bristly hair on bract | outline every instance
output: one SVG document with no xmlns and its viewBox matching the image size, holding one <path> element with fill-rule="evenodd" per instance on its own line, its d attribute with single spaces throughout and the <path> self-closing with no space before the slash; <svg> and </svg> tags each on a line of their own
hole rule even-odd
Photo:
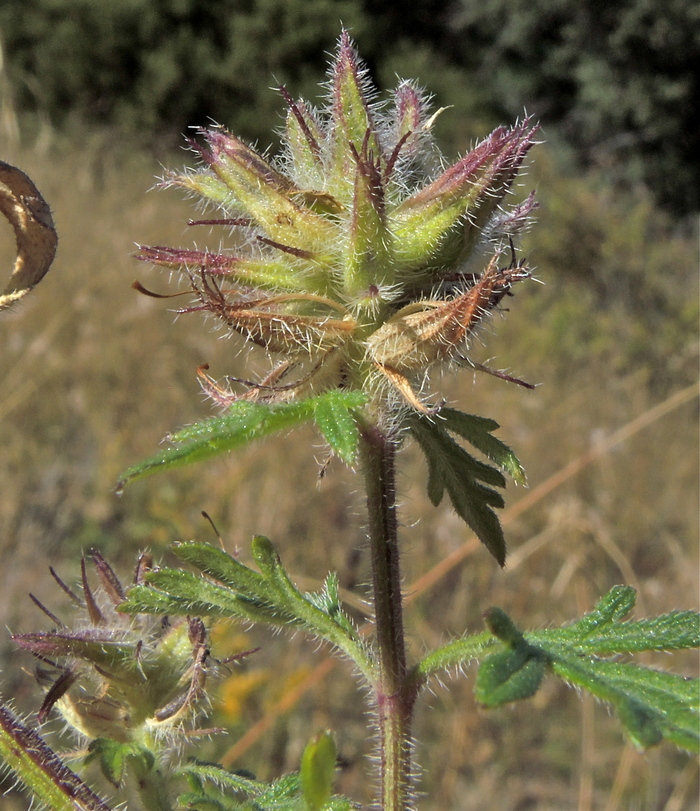
<svg viewBox="0 0 700 811">
<path fill-rule="evenodd" d="M 203 390 L 222 407 L 243 398 L 273 403 L 309 397 L 334 388 L 365 392 L 367 415 L 379 425 L 398 425 L 404 412 L 433 413 L 439 406 L 428 405 L 430 371 L 446 363 L 463 360 L 475 330 L 519 281 L 532 277 L 526 262 L 517 259 L 514 241 L 529 225 L 536 205 L 534 194 L 509 209 L 504 202 L 538 133 L 530 118 L 498 128 L 450 167 L 440 154 L 431 135 L 434 118 L 425 92 L 402 80 L 387 102 L 382 105 L 347 32 L 343 32 L 329 73 L 326 104 L 319 110 L 279 89 L 288 107 L 281 156 L 271 161 L 221 127 L 202 129 L 190 144 L 200 161 L 199 169 L 170 174 L 161 185 L 183 189 L 220 213 L 219 217 L 191 221 L 235 230 L 235 248 L 216 250 L 141 246 L 136 258 L 180 272 L 196 300 L 178 311 L 210 313 L 231 333 L 262 349 L 272 358 L 269 373 L 258 381 L 217 380 L 199 368 Z M 501 262 L 503 252 L 510 251 L 510 263 Z M 482 267 L 484 247 L 491 255 Z"/>
</svg>

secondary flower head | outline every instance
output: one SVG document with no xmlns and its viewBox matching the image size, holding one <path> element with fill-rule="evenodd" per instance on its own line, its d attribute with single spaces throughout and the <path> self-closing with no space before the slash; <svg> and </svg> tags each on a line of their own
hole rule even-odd
<svg viewBox="0 0 700 811">
<path fill-rule="evenodd" d="M 525 264 L 516 262 L 512 238 L 526 226 L 535 204 L 533 195 L 509 212 L 502 206 L 537 132 L 528 118 L 512 127 L 500 127 L 446 170 L 431 137 L 432 121 L 425 96 L 410 82 L 401 82 L 387 105 L 379 105 L 348 34 L 343 32 L 332 67 L 327 106 L 319 111 L 281 91 L 288 105 L 282 155 L 273 162 L 221 128 L 202 130 L 203 144 L 192 143 L 203 164 L 199 170 L 169 177 L 165 185 L 182 187 L 222 211 L 222 219 L 197 221 L 234 228 L 239 248 L 218 252 L 159 247 L 142 247 L 138 258 L 186 273 L 197 301 L 183 311 L 205 311 L 277 358 L 268 376 L 241 394 L 219 385 L 200 370 L 205 390 L 222 405 L 240 398 L 277 401 L 309 396 L 331 388 L 362 390 L 368 397 L 370 412 L 381 422 L 390 421 L 398 405 L 427 411 L 422 392 L 429 371 L 437 364 L 462 358 L 468 337 L 518 280 L 530 277 Z M 478 269 L 472 260 L 484 254 L 485 244 L 490 254 Z"/>
<path fill-rule="evenodd" d="M 58 627 L 52 631 L 12 635 L 14 642 L 35 655 L 44 665 L 37 672 L 40 681 L 49 685 L 38 719 L 42 721 L 56 708 L 71 729 L 89 740 L 103 739 L 145 745 L 154 738 L 179 734 L 184 724 L 191 722 L 204 697 L 209 648 L 207 632 L 201 619 L 195 618 L 171 622 L 162 616 L 159 621 L 142 615 L 134 618 L 118 612 L 125 599 L 125 590 L 112 569 L 99 552 L 93 550 L 91 557 L 101 587 L 95 591 L 89 584 L 86 560 L 82 559 L 82 597 L 76 594 L 53 573 L 58 583 L 85 615 L 77 628 L 70 628 L 33 597 L 35 602 Z M 137 567 L 134 581 L 139 583 L 151 565 L 150 556 L 143 554 Z"/>
</svg>

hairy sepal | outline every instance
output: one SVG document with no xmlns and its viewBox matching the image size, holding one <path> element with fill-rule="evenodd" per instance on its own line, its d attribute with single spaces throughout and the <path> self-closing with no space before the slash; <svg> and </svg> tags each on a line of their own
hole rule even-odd
<svg viewBox="0 0 700 811">
<path fill-rule="evenodd" d="M 441 174 L 437 179 L 402 202 L 393 212 L 393 229 L 397 244 L 401 247 L 399 259 L 404 272 L 432 265 L 436 268 L 457 265 L 469 256 L 478 237 L 479 227 L 483 226 L 506 194 L 519 170 L 525 155 L 534 142 L 535 129 L 526 121 L 512 128 L 501 127 L 491 134 L 460 161 Z"/>
</svg>

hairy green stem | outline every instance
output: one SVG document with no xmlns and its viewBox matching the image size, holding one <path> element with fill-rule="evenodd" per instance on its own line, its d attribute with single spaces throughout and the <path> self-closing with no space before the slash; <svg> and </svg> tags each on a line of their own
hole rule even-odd
<svg viewBox="0 0 700 811">
<path fill-rule="evenodd" d="M 131 775 L 142 806 L 143 811 L 172 811 L 172 805 L 168 788 L 168 782 L 159 768 L 155 767 L 147 772 L 138 773 Z"/>
<path fill-rule="evenodd" d="M 374 426 L 364 426 L 361 432 L 361 458 L 366 487 L 368 511 L 368 531 L 371 549 L 372 577 L 377 644 L 379 655 L 379 680 L 376 686 L 377 717 L 380 740 L 380 789 L 379 808 L 383 811 L 404 811 L 410 806 L 411 784 L 411 721 L 416 692 L 408 676 L 406 664 L 396 506 L 395 471 L 395 445 L 392 439 Z"/>
</svg>

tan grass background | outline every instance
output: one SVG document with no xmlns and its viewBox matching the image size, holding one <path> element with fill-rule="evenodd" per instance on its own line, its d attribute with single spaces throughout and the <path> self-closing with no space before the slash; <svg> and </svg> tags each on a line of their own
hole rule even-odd
<svg viewBox="0 0 700 811">
<path fill-rule="evenodd" d="M 540 224 L 527 239 L 526 250 L 546 286 L 524 285 L 474 348 L 476 355 L 540 385 L 533 393 L 482 374 L 442 380 L 449 401 L 466 411 L 495 418 L 528 470 L 530 490 L 508 486 L 506 517 L 511 563 L 501 572 L 445 504 L 434 510 L 425 496 L 425 468 L 413 446 L 402 452 L 400 477 L 406 591 L 411 598 L 407 621 L 414 656 L 465 631 L 480 631 L 484 609 L 499 604 L 524 628 L 572 621 L 617 582 L 639 588 L 638 616 L 698 607 L 697 254 L 696 233 L 657 214 L 644 194 L 614 195 L 601 178 L 561 177 L 555 156 L 542 149 L 530 173 L 543 201 Z M 0 322 L 0 622 L 15 632 L 48 627 L 26 596 L 30 591 L 64 618 L 68 608 L 47 572 L 50 564 L 75 583 L 81 552 L 96 545 L 127 579 L 137 551 L 147 547 L 167 560 L 167 544 L 189 538 L 216 540 L 200 511 L 210 513 L 229 549 L 249 561 L 248 542 L 254 532 L 269 535 L 304 588 L 314 587 L 331 568 L 362 599 L 368 575 L 362 528 L 362 506 L 353 474 L 335 462 L 321 482 L 317 475 L 324 450 L 311 430 L 259 445 L 221 461 L 138 482 L 119 498 L 112 491 L 121 470 L 154 451 L 166 432 L 212 413 L 196 383 L 195 368 L 208 361 L 215 376 L 240 373 L 246 360 L 236 339 L 223 339 L 194 315 L 172 319 L 171 302 L 153 301 L 129 289 L 134 278 L 162 292 L 172 288 L 165 276 L 131 259 L 136 244 L 217 244 L 218 235 L 186 230 L 191 208 L 173 192 L 148 191 L 160 169 L 154 161 L 94 134 L 70 143 L 48 136 L 24 150 L 6 132 L 1 157 L 29 174 L 51 204 L 61 243 L 55 265 L 39 288 Z M 488 714 L 474 706 L 472 671 L 426 694 L 419 708 L 416 727 L 424 810 L 515 809 L 663 809 L 673 811 L 697 808 L 696 761 L 666 745 L 642 756 L 628 745 L 605 708 L 550 679 L 533 701 Z M 260 644 L 263 651 L 224 677 L 214 702 L 214 721 L 231 729 L 205 745 L 203 756 L 252 770 L 265 780 L 297 766 L 305 742 L 320 728 L 334 728 L 343 764 L 338 788 L 365 802 L 371 794 L 361 757 L 371 751 L 363 705 L 346 664 L 324 665 L 327 653 L 299 637 L 272 636 L 261 630 L 217 627 L 214 656 Z M 0 644 L 3 695 L 27 712 L 41 703 L 28 659 L 14 652 L 5 633 Z M 632 294 L 609 306 L 581 282 L 588 274 L 612 284 L 630 270 Z M 696 676 L 696 656 L 682 655 L 648 659 L 648 663 Z M 13 259 L 11 230 L 0 221 L 0 273 L 8 273 Z M 673 319 L 655 311 L 656 290 L 672 295 Z M 27 799 L 11 794 L 0 801 L 7 811 L 27 808 Z M 455 563 L 429 580 L 420 581 L 452 554 Z M 186 162 L 185 153 L 171 157 L 170 166 Z M 614 433 L 631 425 L 627 438 Z"/>
</svg>

